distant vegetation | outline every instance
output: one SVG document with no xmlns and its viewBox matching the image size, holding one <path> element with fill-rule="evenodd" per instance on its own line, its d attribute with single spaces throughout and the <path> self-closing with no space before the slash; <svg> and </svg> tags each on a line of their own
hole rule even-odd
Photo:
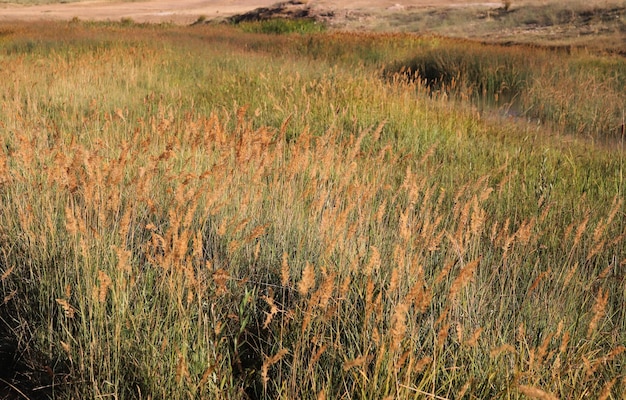
<svg viewBox="0 0 626 400">
<path fill-rule="evenodd" d="M 242 22 L 236 25 L 245 32 L 254 33 L 276 34 L 299 33 L 303 34 L 312 33 L 318 33 L 325 30 L 325 26 L 321 23 L 312 19 L 304 18 L 296 19 L 274 18 L 272 19 L 255 21 Z"/>
<path fill-rule="evenodd" d="M 69 23 L 2 24 L 0 30 L 0 258 L 0 393 L 20 398 L 218 399 L 459 398 L 623 398 L 626 393 L 626 221 L 624 169 L 624 58 L 530 47 L 502 47 L 449 39 L 398 34 L 320 33 L 273 35 L 246 32 L 229 25 L 184 27 L 74 21 Z M 520 115 L 503 114 L 504 101 L 515 103 Z"/>
</svg>

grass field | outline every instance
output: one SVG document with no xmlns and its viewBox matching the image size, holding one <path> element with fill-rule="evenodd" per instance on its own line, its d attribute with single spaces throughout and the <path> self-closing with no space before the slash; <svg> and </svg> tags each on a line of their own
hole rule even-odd
<svg viewBox="0 0 626 400">
<path fill-rule="evenodd" d="M 89 23 L 76 20 L 67 23 L 5 24 L 0 26 L 0 358 L 0 394 L 5 398 L 234 399 L 462 398 L 621 399 L 626 395 L 626 248 L 624 131 L 626 61 L 618 56 L 595 55 L 584 50 L 485 45 L 463 40 L 395 34 L 318 33 L 269 35 L 229 26 L 182 27 L 125 23 Z"/>
</svg>

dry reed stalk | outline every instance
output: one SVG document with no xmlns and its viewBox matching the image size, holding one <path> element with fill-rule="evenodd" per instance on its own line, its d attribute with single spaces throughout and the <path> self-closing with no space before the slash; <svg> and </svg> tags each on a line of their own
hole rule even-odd
<svg viewBox="0 0 626 400">
<path fill-rule="evenodd" d="M 131 224 L 131 218 L 133 211 L 133 206 L 128 206 L 124 212 L 120 221 L 119 229 L 119 233 L 122 240 L 122 244 L 124 245 L 130 240 L 129 235 Z"/>
<path fill-rule="evenodd" d="M 606 241 L 602 240 L 593 245 L 593 246 L 589 251 L 586 258 L 586 262 L 590 260 L 604 248 Z"/>
<path fill-rule="evenodd" d="M 626 352 L 626 346 L 618 346 L 615 348 L 607 355 L 598 359 L 595 364 L 605 364 L 610 361 L 614 359 L 618 356 L 625 352 Z"/>
<path fill-rule="evenodd" d="M 374 311 L 373 297 L 374 287 L 374 282 L 371 276 L 368 276 L 367 284 L 366 286 L 365 301 L 364 320 L 363 329 L 367 329 L 369 325 L 370 318 Z"/>
<path fill-rule="evenodd" d="M 457 322 L 455 325 L 455 329 L 457 336 L 457 340 L 459 343 L 463 343 L 464 335 L 464 333 L 463 328 L 460 322 Z"/>
<path fill-rule="evenodd" d="M 461 400 L 470 388 L 473 381 L 473 379 L 471 378 L 469 378 L 466 383 L 465 383 L 457 394 L 456 397 Z"/>
<path fill-rule="evenodd" d="M 68 205 L 66 205 L 65 209 L 66 229 L 71 236 L 75 236 L 78 234 L 79 230 L 77 219 L 74 214 L 73 208 Z"/>
<path fill-rule="evenodd" d="M 394 248 L 393 253 L 393 260 L 399 270 L 406 271 L 406 247 L 398 243 Z"/>
<path fill-rule="evenodd" d="M 446 231 L 442 229 L 439 233 L 435 234 L 434 231 L 430 236 L 429 234 L 430 239 L 427 245 L 427 251 L 434 252 L 438 250 L 441 243 L 446 233 Z M 438 217 L 434 224 L 433 229 L 439 226 L 443 219 L 440 217 Z"/>
<path fill-rule="evenodd" d="M 216 366 L 214 365 L 210 365 L 205 371 L 201 377 L 200 381 L 199 382 L 197 387 L 202 388 L 214 374 L 216 370 Z"/>
<path fill-rule="evenodd" d="M 198 229 L 193 237 L 192 242 L 192 253 L 193 257 L 197 262 L 201 262 L 204 258 L 204 254 L 203 247 L 204 247 L 203 240 L 203 233 L 201 229 Z"/>
<path fill-rule="evenodd" d="M 563 287 L 566 288 L 568 286 L 572 279 L 575 273 L 577 272 L 578 268 L 578 262 L 577 262 L 568 270 L 567 274 L 564 279 L 563 283 Z"/>
<path fill-rule="evenodd" d="M 432 290 L 428 289 L 424 280 L 423 271 L 420 273 L 418 273 L 417 281 L 412 287 L 407 294 L 404 301 L 410 304 L 412 303 L 414 308 L 416 312 L 420 313 L 424 313 L 427 309 L 431 302 L 433 297 Z"/>
</svg>

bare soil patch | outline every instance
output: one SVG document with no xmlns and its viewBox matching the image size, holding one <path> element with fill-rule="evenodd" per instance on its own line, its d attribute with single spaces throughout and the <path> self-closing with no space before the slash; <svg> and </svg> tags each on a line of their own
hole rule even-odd
<svg viewBox="0 0 626 400">
<path fill-rule="evenodd" d="M 68 20 L 75 17 L 88 20 L 118 20 L 122 18 L 131 18 L 138 22 L 170 22 L 184 24 L 191 23 L 201 16 L 208 18 L 219 18 L 245 13 L 258 8 L 268 8 L 275 4 L 276 0 L 179 0 L 175 2 L 164 0 L 152 0 L 133 2 L 89 0 L 69 3 L 55 3 L 39 5 L 24 5 L 8 3 L 0 4 L 0 20 Z M 365 13 L 369 15 L 386 11 L 404 11 L 426 7 L 467 7 L 472 6 L 495 7 L 501 6 L 500 2 L 485 2 L 461 0 L 445 0 L 441 1 L 425 0 L 362 0 L 347 2 L 339 2 L 327 0 L 312 0 L 303 2 L 317 14 L 335 13 L 339 19 L 351 13 Z"/>
</svg>

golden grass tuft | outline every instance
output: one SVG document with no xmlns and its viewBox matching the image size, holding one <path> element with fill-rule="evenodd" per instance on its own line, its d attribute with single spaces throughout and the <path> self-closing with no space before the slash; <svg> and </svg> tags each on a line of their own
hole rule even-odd
<svg viewBox="0 0 626 400">
<path fill-rule="evenodd" d="M 534 399 L 547 400 L 554 400 L 559 399 L 550 393 L 546 392 L 539 388 L 531 386 L 525 385 L 520 385 L 519 388 L 520 392 L 529 397 Z"/>
<path fill-rule="evenodd" d="M 307 262 L 305 267 L 302 273 L 302 277 L 298 285 L 298 291 L 302 296 L 306 296 L 315 283 L 315 269 L 313 265 Z"/>
</svg>

